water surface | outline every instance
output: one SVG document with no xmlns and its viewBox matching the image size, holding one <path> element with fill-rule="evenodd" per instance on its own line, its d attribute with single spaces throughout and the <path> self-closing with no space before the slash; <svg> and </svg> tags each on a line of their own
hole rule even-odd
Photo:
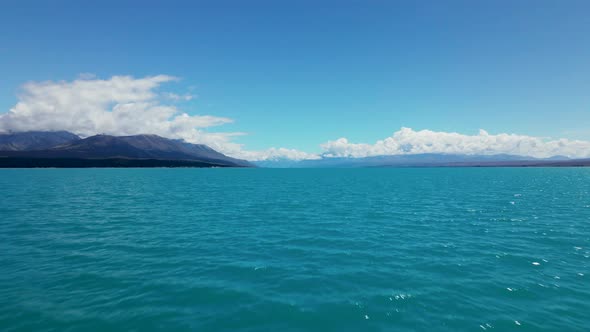
<svg viewBox="0 0 590 332">
<path fill-rule="evenodd" d="M 427 331 L 585 331 L 590 327 L 590 169 L 574 168 L 415 168 L 407 169 L 33 169 L 0 170 L 0 331 L 154 331 Z"/>
</svg>

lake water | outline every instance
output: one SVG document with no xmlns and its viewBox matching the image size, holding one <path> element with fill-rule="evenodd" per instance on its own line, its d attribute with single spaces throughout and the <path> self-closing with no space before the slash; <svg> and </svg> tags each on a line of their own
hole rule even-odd
<svg viewBox="0 0 590 332">
<path fill-rule="evenodd" d="M 0 170 L 0 331 L 335 331 L 587 331 L 590 327 L 590 168 L 409 168 L 405 169 L 33 169 Z"/>
</svg>

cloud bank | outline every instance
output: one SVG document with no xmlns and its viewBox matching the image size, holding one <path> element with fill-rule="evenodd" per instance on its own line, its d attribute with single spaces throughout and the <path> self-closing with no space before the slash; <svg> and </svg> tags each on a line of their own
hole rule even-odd
<svg viewBox="0 0 590 332">
<path fill-rule="evenodd" d="M 247 160 L 253 161 L 276 160 L 288 159 L 289 160 L 301 160 L 320 159 L 321 157 L 320 155 L 312 153 L 308 153 L 300 150 L 283 148 L 272 148 L 261 151 L 241 151 L 240 156 Z"/>
<path fill-rule="evenodd" d="M 231 137 L 240 133 L 208 133 L 202 129 L 233 122 L 228 118 L 205 115 L 189 115 L 179 111 L 175 105 L 166 103 L 166 101 L 191 100 L 191 95 L 179 95 L 172 93 L 158 93 L 157 89 L 164 83 L 178 80 L 173 76 L 161 75 L 142 78 L 134 78 L 130 76 L 117 76 L 104 80 L 94 78 L 94 76 L 85 74 L 78 79 L 70 82 L 62 81 L 31 82 L 23 85 L 17 103 L 9 112 L 0 115 L 0 131 L 63 130 L 70 131 L 84 137 L 99 134 L 124 135 L 147 134 L 155 134 L 171 138 L 185 139 L 190 142 L 207 144 L 214 148 L 225 151 L 241 150 L 241 146 L 230 141 Z"/>
<path fill-rule="evenodd" d="M 128 76 L 114 76 L 109 79 L 99 79 L 90 74 L 82 74 L 78 79 L 71 81 L 30 82 L 22 86 L 16 105 L 7 112 L 0 115 L 0 132 L 40 130 L 40 131 L 66 130 L 84 137 L 99 134 L 121 135 L 154 134 L 169 138 L 180 139 L 193 143 L 205 144 L 229 156 L 255 161 L 285 159 L 297 160 L 340 157 L 350 157 L 354 158 L 385 155 L 432 153 L 457 154 L 509 154 L 544 158 L 559 155 L 574 158 L 590 158 L 590 141 L 559 139 L 554 140 L 514 134 L 490 134 L 483 130 L 474 135 L 424 130 L 417 131 L 404 127 L 390 136 L 373 144 L 353 143 L 343 138 L 321 144 L 321 153 L 312 153 L 280 147 L 259 151 L 245 150 L 242 145 L 231 140 L 236 136 L 244 134 L 237 132 L 209 132 L 208 128 L 234 122 L 230 118 L 207 115 L 190 115 L 178 109 L 177 103 L 195 98 L 190 94 L 180 94 L 160 91 L 161 85 L 178 79 L 172 76 L 162 75 L 139 78 Z"/>
<path fill-rule="evenodd" d="M 162 84 L 179 80 L 174 76 L 162 75 L 137 78 L 130 76 L 114 76 L 109 79 L 97 79 L 93 74 L 81 74 L 78 79 L 71 81 L 62 81 L 30 82 L 23 85 L 16 105 L 6 113 L 0 115 L 0 132 L 39 131 L 67 130 L 83 137 L 99 134 L 121 135 L 154 134 L 169 138 L 180 139 L 193 143 L 204 144 L 230 156 L 252 160 L 262 160 L 275 158 L 304 159 L 314 158 L 314 155 L 295 150 L 282 148 L 273 148 L 263 151 L 245 151 L 242 145 L 231 141 L 232 138 L 244 134 L 233 132 L 206 132 L 207 128 L 234 122 L 229 118 L 207 115 L 190 115 L 179 110 L 173 102 L 188 101 L 195 97 L 190 94 L 178 94 L 170 92 L 157 92 Z"/>
<path fill-rule="evenodd" d="M 403 127 L 398 131 L 388 137 L 373 144 L 351 143 L 345 138 L 327 142 L 321 145 L 324 157 L 351 157 L 356 158 L 383 155 L 419 154 L 426 153 L 481 155 L 506 154 L 526 156 L 541 158 L 546 158 L 559 155 L 574 158 L 583 158 L 590 157 L 590 142 L 577 140 L 559 139 L 553 140 L 522 135 L 504 133 L 495 135 L 490 134 L 484 130 L 480 130 L 478 135 L 466 135 L 457 133 L 439 132 L 428 130 L 416 131 L 410 128 Z"/>
</svg>

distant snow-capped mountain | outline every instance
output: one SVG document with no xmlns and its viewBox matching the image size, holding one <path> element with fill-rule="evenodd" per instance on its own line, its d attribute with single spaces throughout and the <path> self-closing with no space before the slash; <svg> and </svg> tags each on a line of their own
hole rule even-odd
<svg viewBox="0 0 590 332">
<path fill-rule="evenodd" d="M 504 154 L 488 155 L 435 154 L 406 154 L 404 155 L 388 155 L 359 158 L 335 158 L 325 157 L 320 159 L 295 161 L 291 160 L 271 160 L 255 162 L 255 164 L 261 167 L 294 168 L 319 167 L 338 168 L 371 167 L 420 167 L 483 166 L 572 166 L 579 164 L 582 166 L 590 163 L 588 160 L 571 160 L 567 157 L 559 156 L 543 159 L 526 156 Z"/>
</svg>

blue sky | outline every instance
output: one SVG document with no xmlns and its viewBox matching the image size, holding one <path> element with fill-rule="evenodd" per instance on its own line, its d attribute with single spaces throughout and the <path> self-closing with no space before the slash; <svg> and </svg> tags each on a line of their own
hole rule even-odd
<svg viewBox="0 0 590 332">
<path fill-rule="evenodd" d="M 531 136 L 590 140 L 590 1 L 190 1 L 104 1 L 94 3 L 78 1 L 9 1 L 2 1 L 0 15 L 0 114 L 15 106 L 21 86 L 28 81 L 72 81 L 82 73 L 92 73 L 103 80 L 119 74 L 143 77 L 164 74 L 182 78 L 165 84 L 165 91 L 195 94 L 196 98 L 174 104 L 183 112 L 229 118 L 234 122 L 207 130 L 248 133 L 233 140 L 256 151 L 272 146 L 319 152 L 321 143 L 343 137 L 355 142 L 373 143 L 404 127 L 475 135 L 481 127 L 491 133 L 514 133 Z"/>
</svg>

